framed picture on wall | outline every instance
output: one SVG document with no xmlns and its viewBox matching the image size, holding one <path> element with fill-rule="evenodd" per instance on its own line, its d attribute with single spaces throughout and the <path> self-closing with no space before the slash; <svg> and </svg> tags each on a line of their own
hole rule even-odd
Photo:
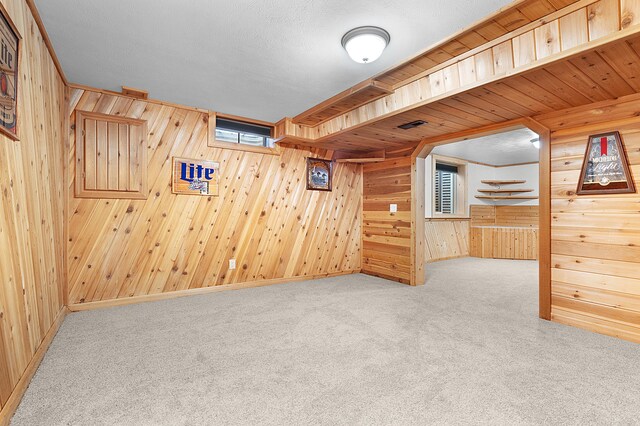
<svg viewBox="0 0 640 426">
<path fill-rule="evenodd" d="M 21 38 L 15 26 L 11 20 L 5 8 L 0 3 L 0 133 L 5 135 L 14 140 L 18 141 L 17 123 L 18 79 L 19 51 Z"/>
<path fill-rule="evenodd" d="M 589 136 L 577 191 L 578 195 L 635 193 L 635 188 L 622 139 L 618 131 Z"/>
<path fill-rule="evenodd" d="M 329 160 L 314 158 L 307 158 L 307 189 L 311 190 L 332 191 L 332 162 Z"/>
</svg>

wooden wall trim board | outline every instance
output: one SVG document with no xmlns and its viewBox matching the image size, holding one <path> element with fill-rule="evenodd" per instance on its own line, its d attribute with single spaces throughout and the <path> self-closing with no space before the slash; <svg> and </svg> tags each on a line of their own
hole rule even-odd
<svg viewBox="0 0 640 426">
<path fill-rule="evenodd" d="M 142 303 L 152 302 L 213 293 L 225 291 L 237 290 L 304 281 L 323 278 L 342 276 L 359 273 L 359 270 L 346 271 L 308 276 L 284 278 L 254 281 L 232 284 L 210 287 L 197 288 L 167 293 L 163 293 L 129 297 L 130 298 L 114 299 L 69 305 L 70 312 L 79 312 L 98 309 Z"/>
<path fill-rule="evenodd" d="M 69 312 L 68 308 L 63 308 L 59 312 L 52 325 L 44 337 L 10 396 L 3 406 L 0 412 L 0 425 L 8 425 L 12 417 L 19 405 L 25 393 L 43 358 Z"/>
<path fill-rule="evenodd" d="M 128 98 L 134 100 L 140 100 L 139 97 L 128 95 L 128 94 L 110 90 L 95 88 L 91 86 L 75 83 L 70 83 L 66 85 L 76 94 L 85 91 L 91 91 L 106 95 L 118 96 Z M 169 102 L 151 98 L 144 99 L 145 102 L 164 106 L 178 108 L 191 111 L 210 114 L 210 111 L 205 109 Z M 72 99 L 72 106 L 74 102 Z M 75 106 L 71 109 L 74 110 Z"/>
<path fill-rule="evenodd" d="M 36 6 L 34 0 L 25 0 L 28 7 L 32 15 L 37 26 L 41 36 L 47 48 L 49 54 L 53 62 L 60 77 L 66 86 L 68 85 L 68 81 L 65 74 L 60 62 L 54 49 L 43 22 Z"/>
<path fill-rule="evenodd" d="M 551 165 L 551 141 L 550 130 L 538 121 L 531 119 L 528 124 L 529 128 L 538 134 L 540 138 L 540 144 L 539 191 L 539 201 L 538 205 L 539 211 L 538 250 L 539 274 L 539 317 L 546 320 L 551 320 L 551 262 L 551 179 L 550 175 Z"/>
</svg>

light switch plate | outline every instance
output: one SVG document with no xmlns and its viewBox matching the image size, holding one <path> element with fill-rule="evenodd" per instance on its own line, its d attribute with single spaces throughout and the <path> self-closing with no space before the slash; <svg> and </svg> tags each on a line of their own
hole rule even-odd
<svg viewBox="0 0 640 426">
<path fill-rule="evenodd" d="M 229 262 L 229 269 L 232 270 L 236 269 L 236 260 L 234 259 L 230 259 Z"/>
<path fill-rule="evenodd" d="M 390 204 L 390 213 L 397 213 L 398 209 L 397 211 L 397 204 Z"/>
</svg>

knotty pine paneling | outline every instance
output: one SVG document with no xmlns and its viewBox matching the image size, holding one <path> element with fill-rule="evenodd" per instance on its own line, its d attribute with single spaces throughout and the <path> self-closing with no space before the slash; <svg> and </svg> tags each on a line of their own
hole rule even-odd
<svg viewBox="0 0 640 426">
<path fill-rule="evenodd" d="M 469 256 L 469 219 L 448 219 L 444 220 L 430 219 L 425 220 L 425 263 L 454 258 Z"/>
<path fill-rule="evenodd" d="M 472 205 L 470 208 L 471 224 L 469 238 L 469 255 L 474 257 L 525 260 L 538 260 L 539 224 L 539 206 L 512 206 L 506 205 L 502 206 Z"/>
<path fill-rule="evenodd" d="M 508 259 L 521 260 L 536 260 L 538 257 L 538 228 L 526 227 L 504 226 L 483 226 L 479 227 L 470 227 L 469 252 L 470 256 L 482 258 Z"/>
<path fill-rule="evenodd" d="M 552 320 L 633 341 L 640 342 L 640 253 L 640 221 L 639 216 L 640 194 L 577 196 L 576 191 L 588 135 L 617 130 L 621 133 L 636 184 L 640 183 L 640 120 L 637 116 L 638 96 L 634 95 L 620 100 L 599 103 L 590 108 L 577 108 L 540 117 L 540 121 L 551 129 L 552 259 Z"/>
<path fill-rule="evenodd" d="M 373 275 L 409 284 L 411 279 L 411 156 L 399 156 L 382 162 L 363 165 L 363 249 L 362 272 Z M 389 213 L 390 204 L 397 204 L 397 213 Z"/>
<path fill-rule="evenodd" d="M 64 306 L 64 210 L 65 206 L 63 121 L 65 104 L 65 88 L 26 2 L 22 0 L 6 0 L 2 3 L 22 36 L 19 73 L 18 126 L 19 142 L 0 136 L 0 252 L 0 404 L 3 408 L 0 414 L 0 423 L 8 422 L 36 365 L 38 350 L 50 330 L 53 334 Z"/>
<path fill-rule="evenodd" d="M 362 181 L 361 166 L 354 164 L 334 164 L 333 192 L 306 191 L 306 157 L 331 156 L 326 151 L 282 148 L 279 155 L 256 153 L 207 146 L 208 113 L 88 90 L 73 89 L 72 97 L 73 109 L 146 120 L 148 129 L 148 176 L 149 194 L 147 200 L 81 199 L 70 195 L 69 240 L 68 252 L 70 304 L 120 299 L 215 286 L 284 278 L 312 276 L 359 271 L 361 262 L 361 211 Z M 218 161 L 221 172 L 219 197 L 181 196 L 170 193 L 172 156 Z M 69 166 L 74 167 L 75 132 L 70 131 Z M 228 270 L 228 262 L 233 257 L 237 262 L 237 270 Z"/>
</svg>

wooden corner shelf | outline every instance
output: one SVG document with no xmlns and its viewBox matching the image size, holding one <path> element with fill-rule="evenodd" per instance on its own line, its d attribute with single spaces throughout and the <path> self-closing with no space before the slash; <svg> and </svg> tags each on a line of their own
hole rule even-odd
<svg viewBox="0 0 640 426">
<path fill-rule="evenodd" d="M 475 198 L 481 199 L 492 200 L 532 200 L 540 198 L 536 196 L 520 196 L 516 195 L 502 196 L 477 195 L 476 195 Z"/>
<path fill-rule="evenodd" d="M 503 185 L 518 184 L 522 184 L 526 183 L 526 180 L 481 180 L 481 183 L 485 184 L 494 185 Z"/>
<path fill-rule="evenodd" d="M 393 92 L 393 88 L 389 85 L 373 79 L 369 79 L 357 85 L 330 98 L 293 118 L 292 123 L 310 126 L 314 126 L 373 101 L 381 98 Z"/>
<path fill-rule="evenodd" d="M 523 193 L 532 192 L 535 190 L 531 189 L 478 189 L 478 192 L 485 193 Z"/>
</svg>

